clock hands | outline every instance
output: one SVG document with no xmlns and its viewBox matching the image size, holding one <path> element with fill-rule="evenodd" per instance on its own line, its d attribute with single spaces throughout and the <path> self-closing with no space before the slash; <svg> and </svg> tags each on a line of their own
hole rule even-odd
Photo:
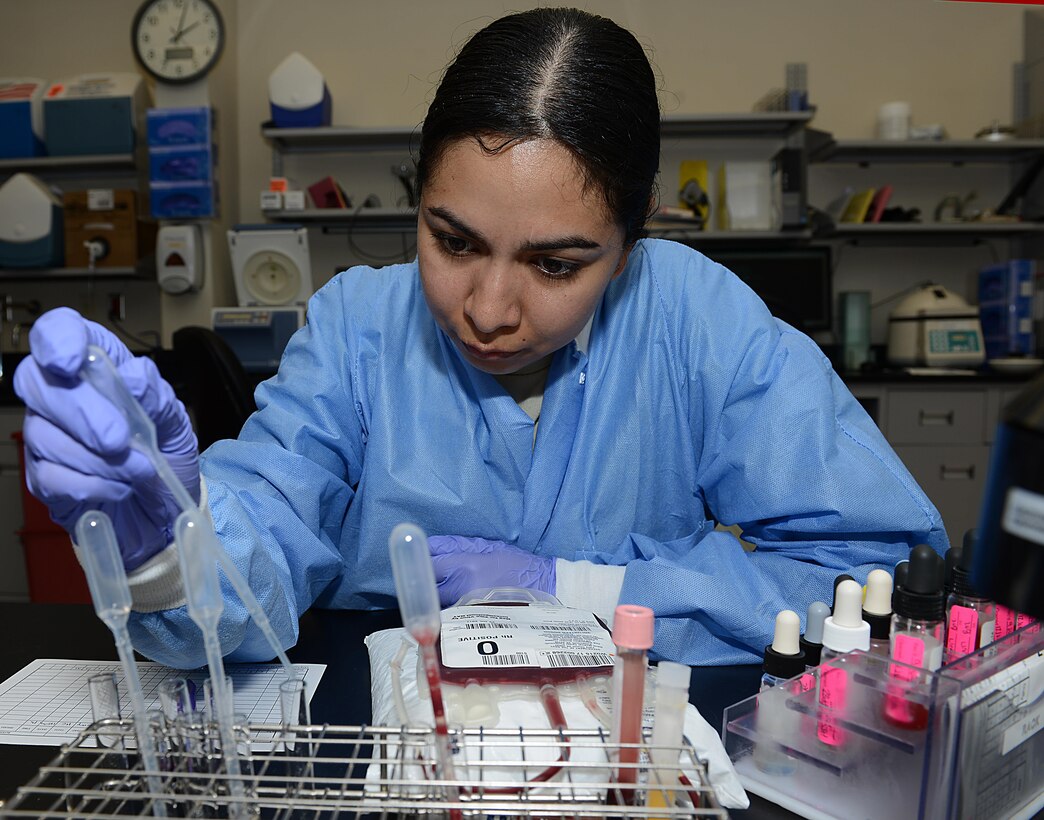
<svg viewBox="0 0 1044 820">
<path fill-rule="evenodd" d="M 171 42 L 175 44 L 184 32 L 183 28 L 188 4 L 187 0 L 183 0 L 182 4 L 181 13 L 177 29 Z"/>
<path fill-rule="evenodd" d="M 197 21 L 184 28 L 179 30 L 175 35 L 172 41 L 173 43 L 177 43 L 180 38 L 193 29 L 201 24 L 201 21 Z"/>
</svg>

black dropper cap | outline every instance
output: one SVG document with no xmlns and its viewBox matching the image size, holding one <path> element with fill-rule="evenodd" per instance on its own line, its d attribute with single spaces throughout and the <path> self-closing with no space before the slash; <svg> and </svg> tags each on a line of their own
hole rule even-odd
<svg viewBox="0 0 1044 820">
<path fill-rule="evenodd" d="M 945 597 L 943 590 L 944 577 L 944 560 L 927 544 L 919 544 L 911 551 L 907 575 L 902 587 L 896 587 L 894 610 L 897 615 L 914 620 L 931 621 L 940 621 L 944 619 Z"/>
<path fill-rule="evenodd" d="M 908 575 L 909 567 L 909 560 L 904 560 L 897 563 L 893 571 L 892 611 L 895 612 L 895 606 L 897 595 L 899 590 L 905 583 Z"/>
<path fill-rule="evenodd" d="M 954 587 L 954 571 L 960 563 L 962 559 L 963 550 L 962 545 L 950 545 L 950 547 L 945 554 L 945 571 L 944 592 L 947 596 L 953 591 Z"/>
<path fill-rule="evenodd" d="M 964 535 L 962 547 L 957 548 L 958 556 L 951 570 L 950 591 L 957 595 L 967 598 L 986 600 L 984 596 L 972 587 L 970 576 L 978 534 L 976 529 L 970 529 Z M 955 548 L 951 548 L 949 552 L 953 552 Z"/>
</svg>

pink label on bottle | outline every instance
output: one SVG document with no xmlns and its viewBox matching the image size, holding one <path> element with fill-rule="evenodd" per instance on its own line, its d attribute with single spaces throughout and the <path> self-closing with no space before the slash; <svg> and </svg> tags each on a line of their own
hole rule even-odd
<svg viewBox="0 0 1044 820">
<path fill-rule="evenodd" d="M 969 607 L 955 605 L 951 607 L 949 619 L 947 626 L 946 647 L 951 659 L 963 656 L 974 652 L 977 647 L 978 631 L 978 611 Z"/>
<path fill-rule="evenodd" d="M 830 666 L 825 666 L 820 673 L 819 684 L 819 705 L 824 708 L 820 712 L 820 718 L 817 723 L 817 736 L 823 743 L 833 746 L 842 745 L 844 738 L 844 732 L 836 724 L 829 712 L 840 712 L 844 710 L 846 700 L 847 680 L 846 672 L 842 669 Z"/>
<path fill-rule="evenodd" d="M 799 678 L 799 692 L 805 692 L 811 690 L 815 685 L 815 676 L 806 672 Z"/>
<path fill-rule="evenodd" d="M 1036 618 L 1020 613 L 1016 617 L 1016 630 L 1035 623 L 1037 627 L 1027 630 L 1027 634 L 1034 634 L 1039 631 L 1040 625 Z"/>
<path fill-rule="evenodd" d="M 923 666 L 925 651 L 925 643 L 920 639 L 906 635 L 901 634 L 893 636 L 892 647 L 892 655 L 893 659 L 912 666 Z M 909 681 L 917 677 L 916 670 L 890 663 L 889 674 L 898 679 Z"/>
<path fill-rule="evenodd" d="M 1002 605 L 998 604 L 995 611 L 995 617 L 994 640 L 998 640 L 1008 635 L 1014 631 L 1016 622 L 1016 613 L 1012 610 Z"/>
</svg>

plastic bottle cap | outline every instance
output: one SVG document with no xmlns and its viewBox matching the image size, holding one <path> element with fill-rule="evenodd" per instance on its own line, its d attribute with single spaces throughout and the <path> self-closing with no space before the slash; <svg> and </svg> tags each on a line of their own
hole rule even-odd
<svg viewBox="0 0 1044 820">
<path fill-rule="evenodd" d="M 804 636 L 806 643 L 822 644 L 823 625 L 826 618 L 831 614 L 829 606 L 825 603 L 820 601 L 815 601 L 809 605 L 806 620 L 806 630 Z"/>
<path fill-rule="evenodd" d="M 874 615 L 891 615 L 892 577 L 886 570 L 876 569 L 870 572 L 867 579 L 865 602 L 863 604 L 863 609 L 867 612 Z"/>
<path fill-rule="evenodd" d="M 929 545 L 919 544 L 911 551 L 908 572 L 904 583 L 897 591 L 893 607 L 896 613 L 903 617 L 919 620 L 931 621 L 942 620 L 944 616 L 945 598 L 943 587 L 944 561 Z"/>
<path fill-rule="evenodd" d="M 832 616 L 825 619 L 823 627 L 823 646 L 831 650 L 844 653 L 856 649 L 869 650 L 870 636 L 870 626 L 861 618 L 862 604 L 862 588 L 855 580 L 845 580 L 835 589 L 835 605 Z"/>
<path fill-rule="evenodd" d="M 656 685 L 666 687 L 688 690 L 691 676 L 691 667 L 686 665 L 668 661 L 661 661 L 658 665 L 657 670 Z"/>
<path fill-rule="evenodd" d="M 790 610 L 782 610 L 776 615 L 773 641 L 771 645 L 772 650 L 782 655 L 796 655 L 800 650 L 799 642 L 800 630 L 800 620 L 798 614 Z"/>
<path fill-rule="evenodd" d="M 615 645 L 623 649 L 642 650 L 651 648 L 653 644 L 654 632 L 654 613 L 650 608 L 637 605 L 618 605 L 615 610 L 612 634 L 612 639 Z"/>
</svg>

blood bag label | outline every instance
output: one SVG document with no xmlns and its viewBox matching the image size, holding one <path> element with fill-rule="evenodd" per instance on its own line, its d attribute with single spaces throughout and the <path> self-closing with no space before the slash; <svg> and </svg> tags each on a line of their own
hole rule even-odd
<svg viewBox="0 0 1044 820">
<path fill-rule="evenodd" d="M 615 650 L 610 634 L 589 612 L 562 606 L 462 606 L 442 611 L 441 645 L 442 663 L 448 668 L 515 667 L 532 667 L 547 668 L 612 666 Z"/>
</svg>

